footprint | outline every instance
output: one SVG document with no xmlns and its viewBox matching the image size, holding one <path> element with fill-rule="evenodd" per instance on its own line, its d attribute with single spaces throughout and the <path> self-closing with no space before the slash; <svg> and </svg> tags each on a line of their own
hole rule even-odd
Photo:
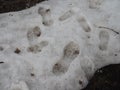
<svg viewBox="0 0 120 90">
<path fill-rule="evenodd" d="M 86 19 L 83 15 L 79 15 L 81 16 L 78 16 L 77 20 L 78 22 L 81 26 L 85 32 L 90 32 L 91 31 L 91 27 L 87 20 Z"/>
<path fill-rule="evenodd" d="M 99 7 L 102 3 L 103 0 L 89 0 L 89 8 L 94 9 L 100 8 Z"/>
<path fill-rule="evenodd" d="M 77 8 L 73 8 L 71 9 L 63 14 L 63 15 L 58 18 L 60 19 L 58 20 L 63 21 L 71 17 L 77 12 L 80 10 Z"/>
<path fill-rule="evenodd" d="M 66 12 L 61 16 L 59 18 L 60 21 L 63 21 L 71 17 L 76 13 L 79 12 L 79 8 L 73 7 L 75 8 L 73 8 Z"/>
<path fill-rule="evenodd" d="M 78 55 L 80 53 L 79 46 L 78 44 L 73 42 L 72 40 L 71 42 L 67 44 L 64 48 L 64 53 L 63 58 L 71 59 L 75 59 Z"/>
<path fill-rule="evenodd" d="M 42 17 L 42 23 L 46 26 L 51 26 L 53 24 L 53 20 L 51 15 L 51 11 L 50 7 L 39 7 L 38 12 Z"/>
<path fill-rule="evenodd" d="M 85 58 L 80 58 L 80 63 L 81 67 L 84 72 L 87 79 L 90 80 L 95 71 L 95 66 L 93 62 L 90 57 L 83 57 Z"/>
<path fill-rule="evenodd" d="M 39 27 L 38 26 L 34 27 L 31 31 L 30 29 L 27 33 L 27 38 L 29 42 L 30 45 L 33 45 L 37 43 L 38 37 L 40 37 L 41 33 L 41 31 Z"/>
<path fill-rule="evenodd" d="M 63 21 L 71 17 L 74 13 L 70 10 L 66 12 L 61 16 L 59 18 L 60 21 Z"/>
<path fill-rule="evenodd" d="M 42 41 L 39 43 L 29 47 L 28 50 L 30 52 L 36 53 L 41 52 L 41 51 L 44 47 L 48 45 L 48 41 Z"/>
<path fill-rule="evenodd" d="M 69 43 L 65 46 L 64 50 L 63 54 L 64 52 L 62 59 L 59 60 L 53 67 L 53 68 L 52 72 L 56 75 L 60 75 L 65 73 L 65 71 L 66 73 L 72 61 L 78 56 L 80 52 L 79 47 L 79 45 L 73 42 L 71 42 Z"/>
<path fill-rule="evenodd" d="M 99 36 L 100 41 L 99 48 L 99 49 L 103 51 L 103 50 L 107 50 L 109 40 L 110 36 L 109 38 L 109 33 L 106 31 L 100 31 Z"/>
<path fill-rule="evenodd" d="M 20 81 L 16 83 L 12 83 L 11 86 L 10 90 L 29 90 L 28 86 L 27 85 L 24 81 Z"/>
</svg>

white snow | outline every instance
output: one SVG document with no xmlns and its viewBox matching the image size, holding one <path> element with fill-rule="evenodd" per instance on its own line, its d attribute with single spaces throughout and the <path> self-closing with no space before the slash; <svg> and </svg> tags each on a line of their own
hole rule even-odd
<svg viewBox="0 0 120 90">
<path fill-rule="evenodd" d="M 48 0 L 33 7 L 29 9 L 17 12 L 11 12 L 3 14 L 0 14 L 0 74 L 0 90 L 80 90 L 85 87 L 88 83 L 88 81 L 97 69 L 103 66 L 110 64 L 120 63 L 120 34 L 115 33 L 117 32 L 120 33 L 120 0 Z M 22 52 L 19 53 L 14 53 L 17 48 Z"/>
</svg>

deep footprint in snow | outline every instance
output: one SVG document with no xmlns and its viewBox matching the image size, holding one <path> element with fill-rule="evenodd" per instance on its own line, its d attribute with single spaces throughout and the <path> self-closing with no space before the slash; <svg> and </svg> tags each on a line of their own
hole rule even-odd
<svg viewBox="0 0 120 90">
<path fill-rule="evenodd" d="M 39 27 L 37 26 L 35 26 L 35 27 L 27 32 L 27 38 L 30 45 L 33 45 L 37 43 L 38 37 L 40 37 L 41 33 L 41 31 Z"/>
<path fill-rule="evenodd" d="M 63 58 L 71 59 L 75 59 L 78 55 L 80 53 L 79 46 L 78 44 L 72 41 L 70 42 L 64 47 L 64 51 Z"/>
<path fill-rule="evenodd" d="M 41 41 L 41 42 L 32 46 L 28 47 L 28 51 L 31 52 L 36 53 L 41 52 L 44 47 L 48 45 L 48 41 Z"/>
<path fill-rule="evenodd" d="M 75 44 L 73 41 L 69 43 L 65 46 L 64 50 L 63 54 L 64 53 L 62 58 L 53 66 L 53 68 L 52 72 L 56 75 L 60 75 L 65 73 L 65 71 L 66 73 L 71 63 L 79 54 L 80 53 L 79 46 L 76 42 Z"/>
<path fill-rule="evenodd" d="M 38 11 L 38 15 L 39 13 L 42 17 L 42 23 L 46 26 L 51 26 L 53 24 L 53 20 L 51 16 L 51 11 L 50 7 L 46 7 L 48 6 L 44 7 L 46 6 L 42 7 L 39 7 Z"/>
<path fill-rule="evenodd" d="M 107 50 L 109 40 L 110 36 L 109 38 L 109 33 L 106 31 L 100 31 L 99 36 L 100 41 L 99 48 L 99 49 L 103 51 L 103 50 Z"/>
<path fill-rule="evenodd" d="M 91 31 L 91 27 L 87 20 L 86 19 L 83 15 L 81 15 L 77 17 L 77 20 L 78 22 L 85 32 L 90 32 Z"/>
</svg>

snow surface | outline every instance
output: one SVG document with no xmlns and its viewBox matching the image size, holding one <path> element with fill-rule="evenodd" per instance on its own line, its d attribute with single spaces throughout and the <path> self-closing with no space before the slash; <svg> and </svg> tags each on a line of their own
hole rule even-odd
<svg viewBox="0 0 120 90">
<path fill-rule="evenodd" d="M 0 90 L 80 90 L 85 87 L 88 83 L 88 81 L 97 69 L 103 66 L 110 64 L 120 63 L 120 33 L 119 35 L 120 29 L 120 0 L 49 0 L 35 6 L 29 9 L 17 12 L 13 12 L 2 14 L 0 14 Z"/>
</svg>

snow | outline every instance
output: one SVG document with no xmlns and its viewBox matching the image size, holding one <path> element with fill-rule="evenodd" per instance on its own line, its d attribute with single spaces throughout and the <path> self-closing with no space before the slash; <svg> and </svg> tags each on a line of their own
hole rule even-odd
<svg viewBox="0 0 120 90">
<path fill-rule="evenodd" d="M 101 67 L 109 64 L 113 64 L 120 63 L 120 34 L 118 34 L 120 31 L 120 0 L 50 0 L 39 4 L 29 9 L 17 12 L 11 12 L 3 14 L 0 14 L 0 74 L 0 90 L 80 90 L 85 87 L 88 83 L 88 81 L 97 69 Z M 20 53 L 15 53 L 16 48 L 20 50 Z"/>
</svg>

